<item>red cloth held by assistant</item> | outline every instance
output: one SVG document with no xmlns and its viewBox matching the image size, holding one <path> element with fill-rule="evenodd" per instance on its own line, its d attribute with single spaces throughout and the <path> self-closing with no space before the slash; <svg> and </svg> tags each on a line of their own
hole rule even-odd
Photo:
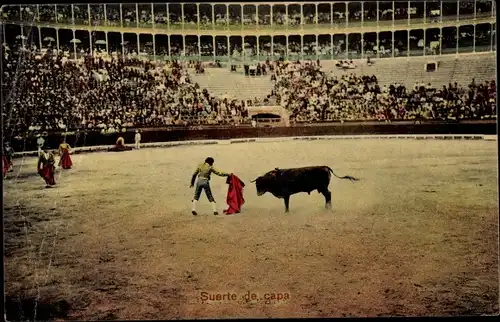
<svg viewBox="0 0 500 322">
<path fill-rule="evenodd" d="M 245 185 L 236 175 L 232 175 L 227 178 L 229 179 L 225 182 L 229 184 L 227 196 L 227 203 L 229 207 L 227 210 L 223 210 L 226 215 L 238 213 L 240 212 L 241 208 L 245 201 L 243 195 L 243 189 Z"/>
<path fill-rule="evenodd" d="M 2 166 L 3 176 L 5 177 L 7 172 L 8 172 L 10 165 L 7 158 L 5 157 L 7 156 L 2 156 Z"/>
<path fill-rule="evenodd" d="M 68 151 L 64 151 L 62 154 L 59 162 L 59 166 L 60 166 L 64 169 L 69 169 L 73 166 L 72 161 L 70 155 Z"/>
</svg>

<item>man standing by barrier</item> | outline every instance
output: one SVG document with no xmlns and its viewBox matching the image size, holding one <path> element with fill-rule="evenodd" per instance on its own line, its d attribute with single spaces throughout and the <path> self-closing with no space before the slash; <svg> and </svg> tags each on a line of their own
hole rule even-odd
<svg viewBox="0 0 500 322">
<path fill-rule="evenodd" d="M 12 147 L 10 146 L 10 142 L 6 142 L 5 144 L 4 151 L 4 155 L 7 162 L 6 166 L 5 164 L 6 170 L 6 171 L 11 172 L 13 171 L 13 157 L 14 151 Z"/>
<path fill-rule="evenodd" d="M 141 134 L 140 134 L 139 130 L 136 130 L 135 139 L 135 147 L 136 149 L 140 149 Z"/>
<path fill-rule="evenodd" d="M 218 215 L 216 203 L 213 197 L 209 182 L 211 173 L 215 173 L 217 175 L 222 177 L 226 177 L 230 176 L 230 174 L 218 171 L 213 167 L 214 161 L 213 157 L 208 157 L 203 164 L 197 167 L 195 171 L 192 176 L 190 188 L 194 186 L 195 182 L 196 180 L 196 185 L 194 196 L 192 203 L 192 214 L 196 216 L 197 214 L 196 209 L 196 205 L 201 195 L 202 190 L 204 190 L 207 197 L 212 206 L 213 211 L 214 215 Z M 198 178 L 197 182 L 196 178 Z"/>
</svg>

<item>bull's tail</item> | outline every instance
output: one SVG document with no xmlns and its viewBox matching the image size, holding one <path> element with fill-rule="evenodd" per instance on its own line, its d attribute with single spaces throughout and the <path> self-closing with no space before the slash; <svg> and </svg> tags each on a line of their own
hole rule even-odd
<svg viewBox="0 0 500 322">
<path fill-rule="evenodd" d="M 347 179 L 351 181 L 351 182 L 356 181 L 360 180 L 356 178 L 351 176 L 346 175 L 346 176 L 341 177 L 335 174 L 333 170 L 329 167 L 327 167 L 329 172 L 333 174 L 336 177 L 340 179 Z"/>
</svg>

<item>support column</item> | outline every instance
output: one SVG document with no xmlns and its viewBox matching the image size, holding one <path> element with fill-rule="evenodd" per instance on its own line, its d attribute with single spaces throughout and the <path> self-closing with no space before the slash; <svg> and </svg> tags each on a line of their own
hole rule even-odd
<svg viewBox="0 0 500 322">
<path fill-rule="evenodd" d="M 77 59 L 77 47 L 76 42 L 73 42 L 74 56 L 75 59 Z M 74 40 L 76 37 L 76 33 L 75 29 L 72 29 L 73 37 Z"/>
<path fill-rule="evenodd" d="M 92 31 L 89 30 L 88 32 L 89 34 L 89 42 L 90 54 L 92 57 L 93 53 L 93 46 L 92 37 L 93 39 L 92 35 Z"/>
<path fill-rule="evenodd" d="M 361 2 L 361 25 L 363 28 L 364 24 L 364 2 Z"/>
<path fill-rule="evenodd" d="M 440 23 L 442 23 L 443 19 L 442 20 L 443 16 L 443 1 L 440 1 Z"/>
<path fill-rule="evenodd" d="M 215 61 L 216 58 L 216 45 L 215 36 L 212 36 L 212 42 L 213 48 L 212 53 L 213 51 L 213 57 Z"/>
<path fill-rule="evenodd" d="M 473 26 L 473 52 L 475 52 L 476 42 L 476 23 L 474 23 Z"/>
<path fill-rule="evenodd" d="M 201 37 L 202 36 L 198 35 L 198 58 L 201 59 L 200 56 L 201 58 Z"/>
<path fill-rule="evenodd" d="M 333 26 L 333 19 L 334 21 L 333 16 L 334 18 L 333 9 L 333 3 L 331 3 L 330 6 L 330 25 Z"/>
<path fill-rule="evenodd" d="M 226 27 L 229 28 L 229 5 L 227 4 L 225 4 L 226 8 Z"/>
<path fill-rule="evenodd" d="M 88 17 L 88 25 L 91 26 L 92 26 L 91 19 L 91 15 L 90 4 L 87 5 Z"/>
<path fill-rule="evenodd" d="M 25 48 L 25 41 L 24 37 L 25 39 L 24 32 L 24 26 L 22 25 L 20 25 L 20 30 L 21 46 L 23 48 Z"/>
<path fill-rule="evenodd" d="M 215 25 L 215 11 L 214 13 L 215 9 L 214 4 L 210 4 L 211 6 L 211 10 L 212 16 L 211 14 L 212 20 L 212 26 Z M 215 37 L 214 38 L 215 40 Z M 215 46 L 214 47 L 215 49 Z"/>
<path fill-rule="evenodd" d="M 346 15 L 345 25 L 346 29 L 348 26 L 349 17 L 348 8 L 348 3 L 345 3 L 345 17 Z"/>
<path fill-rule="evenodd" d="M 181 17 L 182 29 L 184 29 L 184 4 L 181 4 Z"/>
<path fill-rule="evenodd" d="M 456 31 L 456 50 L 455 54 L 458 54 L 459 50 L 459 26 L 457 26 Z"/>
<path fill-rule="evenodd" d="M 230 43 L 230 36 L 225 37 L 227 38 L 227 53 L 226 53 L 228 56 L 231 62 L 232 60 L 232 55 Z"/>
<path fill-rule="evenodd" d="M 318 23 L 318 5 L 317 3 L 313 4 L 315 5 L 315 18 L 314 23 L 317 27 Z"/>
<path fill-rule="evenodd" d="M 408 30 L 407 33 L 407 55 L 409 58 L 410 54 L 410 48 L 411 50 L 410 41 L 410 30 Z"/>
<path fill-rule="evenodd" d="M 171 58 L 171 35 L 169 35 L 167 37 L 168 47 L 168 51 L 167 53 L 170 60 Z M 167 3 L 167 7 L 168 9 L 168 5 Z"/>
<path fill-rule="evenodd" d="M 288 4 L 285 3 L 285 23 L 287 27 L 286 28 L 288 29 L 289 22 L 288 9 Z M 287 46 L 287 50 L 288 52 L 288 48 Z M 287 39 L 288 41 L 288 36 Z"/>
<path fill-rule="evenodd" d="M 59 55 L 60 46 L 59 41 L 59 28 L 54 29 L 56 30 L 56 41 L 57 51 Z"/>
<path fill-rule="evenodd" d="M 273 6 L 274 5 L 270 4 L 270 24 L 272 27 L 273 23 Z M 271 42 L 272 45 L 272 40 Z M 272 37 L 270 38 L 272 39 Z"/>
<path fill-rule="evenodd" d="M 57 5 L 58 4 L 54 5 L 55 20 L 56 23 L 58 23 L 57 7 Z M 22 12 L 21 10 L 20 13 Z M 22 19 L 21 20 L 22 22 Z"/>
<path fill-rule="evenodd" d="M 460 9 L 459 11 L 460 1 L 458 0 L 457 3 L 457 23 L 459 20 L 459 15 Z M 458 38 L 457 41 L 458 43 Z"/>
<path fill-rule="evenodd" d="M 119 33 L 121 34 L 121 43 L 122 51 L 122 55 L 125 56 L 125 49 L 124 38 L 124 34 L 123 32 Z M 121 5 L 120 6 L 121 8 Z"/>
<path fill-rule="evenodd" d="M 361 37 L 361 59 L 365 58 L 364 57 L 364 33 L 360 33 Z"/>
<path fill-rule="evenodd" d="M 332 46 L 331 55 L 331 59 L 332 59 L 336 58 L 334 56 L 334 48 L 333 50 L 334 44 L 334 36 L 333 34 L 330 35 L 331 37 L 330 36 L 331 40 L 331 48 Z"/>
<path fill-rule="evenodd" d="M 256 21 L 256 25 L 258 28 L 259 24 L 259 5 L 257 4 L 255 5 L 256 9 L 256 19 L 255 23 Z"/>
<path fill-rule="evenodd" d="M 241 23 L 242 27 L 244 25 L 243 20 L 244 9 L 244 5 L 242 4 L 240 4 L 241 13 L 240 18 L 241 16 Z"/>
<path fill-rule="evenodd" d="M 75 24 L 74 15 L 74 6 L 75 5 L 71 4 L 71 25 L 74 25 Z"/>
<path fill-rule="evenodd" d="M 120 25 L 123 29 L 123 15 L 122 4 L 120 4 Z M 122 41 L 123 43 L 123 38 Z"/>
<path fill-rule="evenodd" d="M 106 27 L 107 25 L 107 6 L 108 5 L 104 4 L 104 20 Z"/>
<path fill-rule="evenodd" d="M 424 25 L 427 24 L 427 16 L 426 5 L 426 1 L 424 1 L 424 7 L 423 11 L 424 15 Z M 424 26 L 424 35 L 425 33 L 425 29 L 426 29 Z"/>
<path fill-rule="evenodd" d="M 376 14 L 377 14 L 376 16 L 377 26 L 379 26 L 379 1 L 377 1 L 376 4 L 377 5 L 376 8 Z M 393 1 L 393 5 L 394 7 L 394 3 Z"/>
<path fill-rule="evenodd" d="M 423 56 L 426 56 L 426 30 L 428 30 L 424 28 L 423 31 Z"/>
<path fill-rule="evenodd" d="M 41 28 L 38 28 L 39 41 L 40 51 L 42 48 L 42 41 Z M 4 40 L 5 38 L 5 32 L 4 34 Z M 73 38 L 75 38 L 74 36 Z"/>
<path fill-rule="evenodd" d="M 289 38 L 288 40 L 289 35 L 285 35 L 286 45 L 285 56 L 287 59 L 288 61 L 289 45 Z"/>
<path fill-rule="evenodd" d="M 105 31 L 105 36 L 106 46 L 105 44 L 106 48 L 106 52 L 109 54 L 110 54 L 109 51 L 108 35 L 108 31 Z"/>
<path fill-rule="evenodd" d="M 40 21 L 40 17 L 39 6 L 37 3 L 36 8 L 36 12 L 35 21 L 39 22 Z"/>
<path fill-rule="evenodd" d="M 318 59 L 318 55 L 319 39 L 319 34 L 315 34 L 316 38 L 316 42 L 315 57 L 316 61 Z"/>
<path fill-rule="evenodd" d="M 304 4 L 302 2 L 300 5 L 301 14 L 300 21 L 301 26 L 304 25 L 304 12 L 303 8 Z"/>
<path fill-rule="evenodd" d="M 270 36 L 271 38 L 271 56 L 273 59 L 274 60 L 274 36 Z"/>
<path fill-rule="evenodd" d="M 439 45 L 439 55 L 442 55 L 442 33 L 443 29 L 444 28 L 440 27 Z"/>
<path fill-rule="evenodd" d="M 140 43 L 140 34 L 137 33 L 136 35 L 137 37 L 137 54 L 139 57 L 141 52 Z M 137 4 L 136 5 L 137 7 Z"/>
<path fill-rule="evenodd" d="M 153 58 L 156 62 L 156 49 L 155 34 L 152 34 L 153 52 Z M 152 17 L 154 17 L 153 15 Z"/>
<path fill-rule="evenodd" d="M 186 36 L 184 35 L 182 35 L 183 41 L 183 56 L 186 57 Z"/>
<path fill-rule="evenodd" d="M 491 37 L 490 46 L 490 51 L 493 51 L 494 42 L 495 38 L 494 40 L 494 34 L 495 28 L 493 28 L 493 24 L 490 24 L 490 39 Z"/>
<path fill-rule="evenodd" d="M 140 23 L 139 25 L 139 18 L 138 7 L 138 3 L 135 4 L 136 10 L 136 27 L 139 27 Z"/>
<path fill-rule="evenodd" d="M 390 55 L 393 57 L 395 57 L 395 52 L 394 37 L 395 31 L 391 31 L 392 46 L 391 51 L 392 54 Z"/>
<path fill-rule="evenodd" d="M 155 22 L 154 7 L 154 3 L 151 3 L 151 11 L 152 27 L 155 28 Z M 154 40 L 154 37 L 153 38 Z"/>
<path fill-rule="evenodd" d="M 394 29 L 395 17 L 395 3 L 393 0 L 392 5 L 392 25 Z M 393 35 L 395 31 L 394 30 L 393 28 Z"/>
<path fill-rule="evenodd" d="M 408 1 L 407 16 L 407 24 L 410 25 L 410 1 Z"/>
<path fill-rule="evenodd" d="M 260 61 L 260 49 L 259 40 L 260 36 L 256 36 L 256 52 L 257 60 Z"/>
<path fill-rule="evenodd" d="M 167 21 L 167 29 L 171 28 L 170 27 L 170 20 L 169 7 L 168 3 L 164 4 L 166 5 Z M 169 57 L 170 55 L 170 43 L 169 45 Z M 168 38 L 170 39 L 170 35 Z"/>
<path fill-rule="evenodd" d="M 201 4 L 197 3 L 196 2 L 197 14 L 197 28 L 199 31 L 200 27 L 200 14 L 199 5 Z M 200 54 L 201 56 L 201 53 Z"/>
<path fill-rule="evenodd" d="M 380 42 L 379 40 L 380 34 L 377 30 L 376 34 L 376 38 L 377 54 L 377 58 L 380 58 Z"/>
<path fill-rule="evenodd" d="M 304 59 L 304 53 L 303 49 L 304 45 L 304 35 L 300 35 L 300 40 L 301 44 L 300 49 L 301 47 L 301 54 L 300 52 L 301 58 L 302 59 Z M 333 36 L 332 34 L 331 36 Z"/>
</svg>

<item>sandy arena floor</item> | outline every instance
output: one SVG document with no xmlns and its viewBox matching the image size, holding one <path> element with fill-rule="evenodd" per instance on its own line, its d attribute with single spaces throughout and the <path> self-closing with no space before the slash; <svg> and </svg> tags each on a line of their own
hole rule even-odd
<svg viewBox="0 0 500 322">
<path fill-rule="evenodd" d="M 498 240 L 497 143 L 484 141 L 392 140 L 299 141 L 284 143 L 260 143 L 147 149 L 118 153 L 73 154 L 74 169 L 56 172 L 57 189 L 44 189 L 43 180 L 34 173 L 36 159 L 16 160 L 15 171 L 4 181 L 5 271 L 8 317 L 18 317 L 21 305 L 26 318 L 48 319 L 52 315 L 74 319 L 167 319 L 233 317 L 309 317 L 490 314 L 498 313 Z M 329 165 L 340 175 L 351 175 L 362 179 L 356 183 L 332 178 L 333 210 L 324 210 L 324 198 L 316 192 L 291 196 L 290 214 L 285 214 L 283 202 L 269 194 L 258 197 L 254 185 L 247 182 L 269 170 L 306 165 Z M 192 193 L 189 183 L 194 167 L 208 156 L 213 156 L 219 169 L 234 173 L 246 181 L 245 203 L 242 214 L 214 216 L 204 194 L 198 206 L 199 217 L 190 215 Z M 227 186 L 224 178 L 213 176 L 211 185 L 220 210 L 224 209 Z M 228 294 L 222 300 L 202 301 L 209 294 Z M 244 298 L 254 293 L 258 300 L 246 302 Z"/>
</svg>

